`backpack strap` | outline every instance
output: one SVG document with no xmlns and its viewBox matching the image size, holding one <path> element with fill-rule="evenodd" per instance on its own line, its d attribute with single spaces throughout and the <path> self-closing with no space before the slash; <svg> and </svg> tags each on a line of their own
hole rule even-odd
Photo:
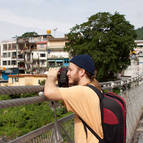
<svg viewBox="0 0 143 143">
<path fill-rule="evenodd" d="M 82 119 L 80 116 L 79 118 L 82 122 L 84 126 L 84 127 L 86 134 L 87 137 L 87 130 L 85 128 L 86 126 L 94 136 L 98 139 L 100 143 L 104 143 L 104 139 L 101 139 L 93 129 L 88 126 L 88 124 L 85 124 L 87 123 L 83 120 Z"/>
<path fill-rule="evenodd" d="M 104 92 L 103 91 L 101 92 L 99 89 L 96 88 L 96 87 L 90 84 L 87 85 L 85 85 L 92 89 L 97 95 L 99 97 L 100 100 L 101 120 L 104 121 L 104 118 L 103 118 L 104 116 L 103 116 L 103 102 L 102 101 L 104 97 Z M 102 126 L 104 125 L 102 124 Z M 103 93 L 102 92 L 103 92 Z M 103 123 L 103 122 L 102 122 Z"/>
<path fill-rule="evenodd" d="M 93 90 L 95 91 L 95 92 L 98 96 L 100 100 L 100 102 L 103 100 L 104 96 L 104 94 L 98 89 L 94 86 L 90 84 L 87 84 L 89 85 L 85 85 L 87 86 Z"/>
<path fill-rule="evenodd" d="M 85 85 L 87 86 L 96 92 L 100 100 L 100 104 L 101 114 L 101 118 L 103 122 L 103 111 L 102 113 L 103 109 L 103 105 L 101 104 L 104 97 L 104 93 L 103 95 L 95 86 L 88 84 L 89 85 Z M 79 118 L 82 122 L 84 126 L 85 134 L 86 132 L 86 138 L 87 136 L 87 131 L 86 126 L 94 136 L 98 139 L 100 143 L 104 143 L 104 139 L 102 139 L 98 136 L 100 135 L 97 135 L 97 133 L 83 120 L 80 116 Z"/>
</svg>

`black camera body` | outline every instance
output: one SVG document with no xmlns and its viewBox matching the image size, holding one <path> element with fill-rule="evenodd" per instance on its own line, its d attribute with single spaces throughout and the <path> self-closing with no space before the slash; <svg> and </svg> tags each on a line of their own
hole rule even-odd
<svg viewBox="0 0 143 143">
<path fill-rule="evenodd" d="M 68 70 L 68 67 L 61 67 L 59 71 L 57 76 L 58 82 L 58 86 L 61 87 L 68 87 L 69 86 L 68 82 L 68 78 L 67 74 Z"/>
</svg>

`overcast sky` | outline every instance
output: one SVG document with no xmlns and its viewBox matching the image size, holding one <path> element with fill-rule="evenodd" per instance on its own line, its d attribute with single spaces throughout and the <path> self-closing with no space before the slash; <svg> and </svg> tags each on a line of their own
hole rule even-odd
<svg viewBox="0 0 143 143">
<path fill-rule="evenodd" d="M 4 40 L 8 40 L 12 38 L 12 37 L 19 36 L 26 32 L 36 32 L 39 34 L 46 34 L 46 30 L 50 29 L 55 37 L 63 37 L 64 35 L 65 34 L 69 32 L 70 28 L 71 28 L 77 24 L 80 24 L 86 21 L 87 21 L 90 16 L 99 12 L 109 12 L 113 15 L 116 11 L 120 13 L 120 14 L 124 14 L 127 21 L 128 21 L 137 28 L 139 28 L 143 26 L 143 0 L 0 0 L 0 41 Z"/>
</svg>

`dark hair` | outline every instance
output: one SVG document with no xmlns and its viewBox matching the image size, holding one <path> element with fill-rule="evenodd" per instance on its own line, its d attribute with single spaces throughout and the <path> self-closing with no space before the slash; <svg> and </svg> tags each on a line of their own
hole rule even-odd
<svg viewBox="0 0 143 143">
<path fill-rule="evenodd" d="M 97 89 L 102 90 L 100 85 L 98 81 L 96 79 L 96 71 L 94 75 L 91 74 L 86 71 L 85 72 L 87 77 L 90 79 L 90 83 L 94 85 Z"/>
<path fill-rule="evenodd" d="M 92 80 L 97 77 L 95 75 L 94 73 L 94 75 L 86 71 L 85 72 L 86 74 L 89 79 Z"/>
</svg>

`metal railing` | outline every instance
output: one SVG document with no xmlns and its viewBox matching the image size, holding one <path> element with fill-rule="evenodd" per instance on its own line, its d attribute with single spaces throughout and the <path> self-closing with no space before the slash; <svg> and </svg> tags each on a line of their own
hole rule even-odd
<svg viewBox="0 0 143 143">
<path fill-rule="evenodd" d="M 53 106 L 53 108 L 55 112 L 55 122 L 53 123 L 51 123 L 42 127 L 23 136 L 17 138 L 11 141 L 8 142 L 13 143 L 58 143 L 63 143 L 61 142 L 69 143 L 73 143 L 73 133 L 70 134 L 72 128 L 73 131 L 73 115 L 70 115 L 59 120 L 57 120 L 56 115 L 55 106 Z M 4 95 L 4 94 L 8 95 L 12 95 L 24 93 L 36 93 L 39 95 L 38 96 L 23 98 L 8 100 L 4 100 L 0 101 L 0 108 L 6 108 L 11 107 L 24 105 L 36 103 L 39 103 L 47 100 L 42 94 L 42 92 L 44 88 L 43 86 L 17 86 L 13 87 L 0 87 L 0 95 Z M 137 76 L 139 77 L 130 78 L 122 80 L 120 80 L 112 82 L 108 82 L 100 83 L 103 89 L 107 89 L 111 90 L 114 88 L 119 87 L 121 94 L 128 88 L 128 84 L 129 86 L 132 82 L 132 86 L 136 86 L 142 83 L 143 81 L 143 76 Z M 71 124 L 68 124 L 69 128 L 68 129 L 64 129 L 68 126 L 64 126 L 67 122 L 71 122 Z"/>
<path fill-rule="evenodd" d="M 53 123 L 51 123 L 40 128 L 36 130 L 32 131 L 25 135 L 17 138 L 16 139 L 9 142 L 10 143 L 60 143 L 64 142 L 68 140 L 68 143 L 73 143 L 73 139 L 72 141 L 71 136 L 73 136 L 73 134 L 71 132 L 72 129 L 73 131 L 73 120 L 72 120 L 74 115 L 72 114 L 68 116 L 58 120 Z M 64 127 L 66 123 L 67 125 L 67 122 L 71 122 L 72 123 L 68 124 L 68 129 L 65 129 Z M 71 134 L 67 134 L 67 132 L 70 133 L 71 133 Z"/>
</svg>

